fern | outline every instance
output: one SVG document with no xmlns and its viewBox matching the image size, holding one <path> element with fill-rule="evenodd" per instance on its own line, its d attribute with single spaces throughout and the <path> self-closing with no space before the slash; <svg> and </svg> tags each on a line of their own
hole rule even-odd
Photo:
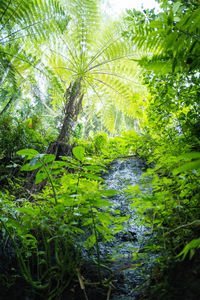
<svg viewBox="0 0 200 300">
<path fill-rule="evenodd" d="M 177 256 L 178 257 L 182 256 L 182 259 L 183 261 L 189 252 L 189 257 L 191 260 L 195 253 L 195 249 L 196 250 L 200 248 L 200 238 L 196 239 L 194 239 L 187 244 L 184 248 Z"/>
<path fill-rule="evenodd" d="M 128 28 L 124 31 L 124 35 L 134 42 L 138 49 L 143 52 L 144 56 L 143 59 L 139 58 L 138 61 L 142 67 L 147 67 L 158 73 L 166 73 L 169 69 L 173 71 L 178 71 L 183 68 L 187 70 L 198 70 L 200 66 L 199 50 L 200 46 L 200 5 L 194 6 L 184 7 L 181 2 L 177 2 L 172 5 L 163 5 L 164 11 L 155 16 L 154 12 L 150 11 L 141 12 L 133 11 L 129 11 L 125 21 Z M 158 65 L 160 65 L 160 70 L 158 66 Z"/>
<path fill-rule="evenodd" d="M 56 73 L 61 79 L 65 90 L 73 82 L 80 80 L 82 92 L 85 97 L 83 102 L 86 107 L 98 105 L 104 102 L 104 117 L 103 124 L 111 131 L 115 131 L 115 112 L 111 113 L 112 110 L 120 111 L 130 117 L 135 118 L 137 114 L 135 108 L 137 104 L 145 95 L 145 89 L 140 83 L 141 70 L 135 62 L 129 59 L 136 55 L 129 43 L 125 42 L 121 35 L 121 29 L 118 23 L 103 25 L 97 0 L 90 0 L 75 0 L 68 2 L 70 4 L 66 8 L 69 12 L 71 19 L 68 30 L 53 45 L 50 41 L 50 49 L 46 54 L 46 59 Z"/>
<path fill-rule="evenodd" d="M 21 86 L 23 82 L 30 78 L 31 73 L 34 77 L 34 72 L 39 72 L 44 74 L 49 78 L 51 77 L 53 72 L 47 69 L 39 58 L 41 55 L 41 48 L 47 38 L 51 38 L 61 32 L 65 29 L 69 19 L 61 5 L 59 0 L 50 0 L 46 1 L 42 0 L 1 0 L 0 3 L 0 86 L 3 92 L 4 85 L 10 84 L 10 89 L 13 95 L 14 95 Z"/>
</svg>

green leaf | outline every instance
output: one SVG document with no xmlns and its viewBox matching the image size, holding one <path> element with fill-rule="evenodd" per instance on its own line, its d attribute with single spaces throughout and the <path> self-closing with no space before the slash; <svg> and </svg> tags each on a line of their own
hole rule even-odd
<svg viewBox="0 0 200 300">
<path fill-rule="evenodd" d="M 81 173 L 81 175 L 89 179 L 91 179 L 97 181 L 104 181 L 102 178 L 94 174 L 90 173 L 83 173 L 85 172 Z"/>
<path fill-rule="evenodd" d="M 43 165 L 41 163 L 37 163 L 37 164 L 31 166 L 28 162 L 26 165 L 25 163 L 25 165 L 21 167 L 21 171 L 32 171 L 37 169 L 41 167 Z"/>
<path fill-rule="evenodd" d="M 200 167 L 200 160 L 194 160 L 196 161 L 189 162 L 184 164 L 178 168 L 177 168 L 173 170 L 173 174 L 176 175 L 180 173 L 185 172 L 190 170 L 199 169 Z"/>
<path fill-rule="evenodd" d="M 117 223 L 122 223 L 128 221 L 130 217 L 130 215 L 127 215 L 123 217 L 117 217 L 116 220 Z"/>
<path fill-rule="evenodd" d="M 93 222 L 91 218 L 88 218 L 84 220 L 82 225 L 85 226 L 87 226 L 93 224 Z"/>
<path fill-rule="evenodd" d="M 66 166 L 66 163 L 62 161 L 54 161 L 51 167 L 53 169 L 58 169 L 63 167 Z"/>
<path fill-rule="evenodd" d="M 33 235 L 29 234 L 25 234 L 24 236 L 23 234 L 23 238 L 26 245 L 32 248 L 36 248 L 37 246 L 37 241 L 35 237 Z"/>
<path fill-rule="evenodd" d="M 73 154 L 75 157 L 77 159 L 82 162 L 84 160 L 85 154 L 85 149 L 81 146 L 77 146 L 76 148 L 75 146 L 72 150 Z"/>
<path fill-rule="evenodd" d="M 200 238 L 196 239 L 194 239 L 185 246 L 184 249 L 176 256 L 178 257 L 182 256 L 183 261 L 184 260 L 187 254 L 190 252 L 190 259 L 194 256 L 195 252 L 194 249 L 196 248 L 200 248 Z"/>
<path fill-rule="evenodd" d="M 35 184 L 39 184 L 40 183 L 45 179 L 48 177 L 47 171 L 46 173 L 44 168 L 42 168 L 37 172 L 35 180 Z"/>
<path fill-rule="evenodd" d="M 176 22 L 178 22 L 182 19 L 180 17 L 176 16 L 175 15 L 174 20 Z"/>
<path fill-rule="evenodd" d="M 55 210 L 60 216 L 63 212 L 64 214 L 65 208 L 66 207 L 62 204 L 58 204 L 60 205 L 56 205 Z"/>
<path fill-rule="evenodd" d="M 96 241 L 96 236 L 93 234 L 90 236 L 89 237 L 86 241 L 86 247 L 89 248 L 93 247 L 95 245 Z"/>
<path fill-rule="evenodd" d="M 110 190 L 105 190 L 101 192 L 101 195 L 105 196 L 109 196 L 107 197 L 112 196 L 113 196 L 119 193 L 119 192 L 115 190 L 109 189 Z"/>
<path fill-rule="evenodd" d="M 190 153 L 185 153 L 179 156 L 178 158 L 181 159 L 190 159 L 188 160 L 195 159 L 200 159 L 200 152 L 188 152 Z"/>
<path fill-rule="evenodd" d="M 83 168 L 89 171 L 93 171 L 92 172 L 98 173 L 104 170 L 103 168 L 97 165 L 86 165 L 82 166 L 85 167 Z"/>
<path fill-rule="evenodd" d="M 175 4 L 174 2 L 172 9 L 175 14 L 179 9 L 180 5 L 181 7 L 181 2 L 176 2 Z"/>
<path fill-rule="evenodd" d="M 71 169 L 77 169 L 75 170 L 79 169 L 80 169 L 80 168 L 79 164 L 75 165 L 76 164 L 72 163 L 66 161 L 65 163 L 64 161 L 65 167 L 67 167 Z"/>
<path fill-rule="evenodd" d="M 55 159 L 55 155 L 51 154 L 46 154 L 43 159 L 43 163 L 47 164 L 54 161 Z"/>
<path fill-rule="evenodd" d="M 66 160 L 73 164 L 78 165 L 79 165 L 79 162 L 76 162 L 78 161 L 73 158 L 65 156 L 62 156 L 61 158 L 62 160 Z"/>
<path fill-rule="evenodd" d="M 27 158 L 31 158 L 39 154 L 39 152 L 33 149 L 23 149 L 18 151 L 17 150 L 16 154 L 20 155 L 24 155 L 29 157 Z"/>
<path fill-rule="evenodd" d="M 110 201 L 101 199 L 95 199 L 97 198 L 93 199 L 92 198 L 91 202 L 94 206 L 102 208 L 100 207 L 105 207 L 113 205 L 112 204 Z"/>
<path fill-rule="evenodd" d="M 116 225 L 113 227 L 112 227 L 111 231 L 112 229 L 112 234 L 115 234 L 116 233 L 124 230 L 124 226 L 122 224 L 118 224 Z"/>
</svg>

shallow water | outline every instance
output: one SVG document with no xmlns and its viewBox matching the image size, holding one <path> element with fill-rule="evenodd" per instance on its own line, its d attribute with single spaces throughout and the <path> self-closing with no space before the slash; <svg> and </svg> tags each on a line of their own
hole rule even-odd
<svg viewBox="0 0 200 300">
<path fill-rule="evenodd" d="M 143 248 L 148 235 L 148 229 L 142 225 L 138 225 L 138 217 L 135 212 L 130 206 L 131 202 L 124 190 L 130 185 L 132 186 L 140 184 L 142 175 L 145 171 L 145 166 L 141 159 L 130 159 L 126 160 L 117 160 L 112 164 L 108 173 L 104 178 L 109 189 L 113 189 L 119 191 L 119 192 L 116 196 L 112 197 L 113 208 L 121 210 L 121 216 L 130 215 L 129 221 L 124 224 L 124 230 L 116 235 L 115 241 L 104 244 L 100 244 L 101 255 L 104 257 L 110 253 L 116 258 L 110 265 L 111 268 L 116 276 L 116 280 L 113 281 L 114 286 L 116 286 L 116 290 L 113 290 L 111 295 L 110 300 L 134 300 L 139 299 L 140 292 L 136 289 L 146 280 L 140 273 L 140 269 L 134 269 L 130 266 L 138 262 L 133 260 L 133 254 L 138 251 L 142 251 Z M 145 276 L 148 276 L 151 266 L 149 265 L 145 265 L 147 272 Z"/>
</svg>

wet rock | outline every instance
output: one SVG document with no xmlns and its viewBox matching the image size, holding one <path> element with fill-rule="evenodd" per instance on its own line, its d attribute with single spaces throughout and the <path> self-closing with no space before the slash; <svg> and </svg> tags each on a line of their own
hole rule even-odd
<svg viewBox="0 0 200 300">
<path fill-rule="evenodd" d="M 115 237 L 117 240 L 121 240 L 123 242 L 133 242 L 137 241 L 137 236 L 136 232 L 133 232 L 129 230 L 130 231 L 124 232 L 120 232 L 115 235 Z"/>
<path fill-rule="evenodd" d="M 129 231 L 127 232 L 122 234 L 121 238 L 123 242 L 132 241 L 137 241 L 137 234 L 134 232 Z"/>
</svg>

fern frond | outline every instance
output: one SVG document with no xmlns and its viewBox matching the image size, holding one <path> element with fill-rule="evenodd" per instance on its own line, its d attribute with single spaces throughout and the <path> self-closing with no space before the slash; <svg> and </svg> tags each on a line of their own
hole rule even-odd
<svg viewBox="0 0 200 300">
<path fill-rule="evenodd" d="M 114 130 L 115 126 L 110 124 L 114 122 L 115 113 L 111 114 L 111 108 L 134 119 L 137 113 L 136 107 L 139 101 L 140 105 L 145 96 L 145 89 L 141 84 L 141 68 L 131 58 L 136 57 L 138 55 L 130 45 L 121 37 L 121 28 L 117 23 L 104 25 L 104 30 L 100 18 L 100 14 L 97 0 L 72 0 L 67 7 L 71 17 L 69 28 L 54 44 L 50 43 L 51 51 L 47 51 L 45 58 L 51 68 L 55 71 L 56 75 L 61 77 L 63 82 L 63 86 L 68 87 L 72 81 L 80 80 L 82 84 L 82 92 L 86 96 L 83 102 L 86 107 L 90 105 L 98 107 L 99 103 L 107 103 L 108 98 L 108 103 L 105 107 L 105 112 L 108 108 L 108 113 L 103 114 L 106 120 L 101 121 L 109 131 Z M 106 118 L 107 114 L 110 116 L 111 123 Z"/>
<path fill-rule="evenodd" d="M 55 79 L 56 75 L 45 66 L 41 59 L 42 52 L 41 48 L 47 38 L 52 38 L 52 35 L 56 35 L 66 29 L 69 19 L 59 0 L 1 0 L 0 3 L 0 84 L 2 88 L 9 83 L 13 92 L 17 90 L 25 78 L 32 78 L 29 76 L 35 76 L 35 73 L 40 73 L 52 80 L 59 90 L 58 79 L 56 82 Z"/>
<path fill-rule="evenodd" d="M 160 13 L 156 16 L 154 14 L 146 15 L 143 13 L 135 11 L 129 11 L 128 15 L 126 19 L 127 25 L 127 29 L 124 33 L 124 35 L 134 42 L 138 49 L 142 50 L 145 57 L 139 58 L 140 64 L 146 68 L 147 66 L 147 61 L 146 57 L 148 57 L 148 66 L 150 70 L 152 64 L 152 69 L 157 72 L 164 72 L 168 71 L 170 66 L 172 71 L 179 70 L 184 67 L 189 70 L 194 69 L 199 69 L 200 65 L 199 53 L 200 43 L 200 7 L 198 4 L 195 9 L 188 7 L 186 10 L 179 1 L 179 8 L 177 9 L 173 8 L 176 4 L 169 6 L 167 11 Z M 156 69 L 156 62 L 161 64 L 160 70 Z"/>
</svg>

